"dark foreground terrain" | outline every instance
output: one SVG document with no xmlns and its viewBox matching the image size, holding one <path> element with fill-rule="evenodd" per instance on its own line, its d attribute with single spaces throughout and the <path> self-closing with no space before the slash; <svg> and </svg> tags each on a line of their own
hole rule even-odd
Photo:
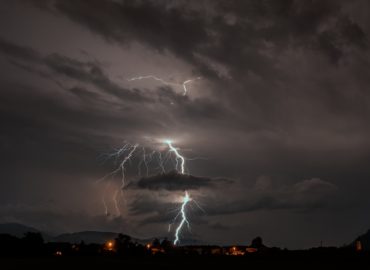
<svg viewBox="0 0 370 270">
<path fill-rule="evenodd" d="M 320 247 L 303 250 L 290 250 L 273 247 L 266 247 L 260 237 L 254 238 L 249 246 L 218 246 L 202 245 L 174 246 L 171 241 L 155 239 L 142 245 L 127 235 L 120 234 L 115 238 L 101 244 L 94 243 L 86 244 L 83 240 L 79 243 L 59 242 L 45 242 L 41 234 L 36 232 L 28 232 L 21 238 L 7 234 L 0 234 L 0 270 L 17 269 L 127 269 L 185 269 L 189 270 L 200 269 L 312 269 L 341 269 L 345 267 L 349 269 L 370 269 L 370 251 L 364 248 L 362 243 L 368 243 L 363 239 L 357 239 L 354 244 L 341 247 Z"/>
<path fill-rule="evenodd" d="M 160 256 L 119 258 L 117 257 L 92 257 L 88 256 L 84 257 L 16 257 L 0 258 L 0 269 L 126 269 L 130 268 L 139 269 L 189 269 L 193 270 L 196 266 L 197 269 L 221 269 L 231 269 L 236 268 L 245 269 L 249 268 L 264 269 L 332 269 L 344 267 L 348 269 L 354 269 L 359 266 L 362 269 L 369 269 L 370 263 L 370 256 L 367 254 L 332 254 L 328 255 L 320 254 L 313 255 L 309 254 L 291 254 L 287 255 L 281 254 L 278 256 L 244 256 L 240 257 L 234 256 Z"/>
</svg>

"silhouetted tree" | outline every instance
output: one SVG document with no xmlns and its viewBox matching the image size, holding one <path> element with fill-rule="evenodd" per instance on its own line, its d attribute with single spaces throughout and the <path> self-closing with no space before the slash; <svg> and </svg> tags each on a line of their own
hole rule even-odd
<svg viewBox="0 0 370 270">
<path fill-rule="evenodd" d="M 160 242 L 158 238 L 154 238 L 156 239 L 153 239 L 152 243 L 152 247 L 156 247 L 157 248 L 161 247 L 161 246 Z"/>
<path fill-rule="evenodd" d="M 258 248 L 264 247 L 263 246 L 263 242 L 262 238 L 258 236 L 259 237 L 257 237 L 252 240 L 251 247 Z"/>
<path fill-rule="evenodd" d="M 122 234 L 119 234 L 117 238 L 115 240 L 115 244 L 117 253 L 124 256 L 132 255 L 133 253 L 133 251 L 134 245 L 130 236 Z"/>
<path fill-rule="evenodd" d="M 162 241 L 161 246 L 166 252 L 169 252 L 173 247 L 172 242 L 170 241 L 166 238 Z"/>
</svg>

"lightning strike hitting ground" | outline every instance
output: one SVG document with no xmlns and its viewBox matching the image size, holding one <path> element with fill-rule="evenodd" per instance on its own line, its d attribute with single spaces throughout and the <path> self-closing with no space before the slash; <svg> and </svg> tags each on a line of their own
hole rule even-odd
<svg viewBox="0 0 370 270">
<path fill-rule="evenodd" d="M 163 79 L 153 75 L 148 75 L 144 76 L 140 76 L 127 79 L 129 82 L 138 80 L 151 79 L 158 81 L 166 85 L 168 85 L 181 86 L 183 89 L 183 93 L 184 97 L 186 95 L 188 90 L 186 86 L 188 84 L 195 81 L 196 80 L 200 80 L 201 78 L 202 77 L 197 77 L 193 79 L 188 79 L 181 83 L 176 83 L 167 81 Z"/>
<path fill-rule="evenodd" d="M 135 160 L 140 159 L 137 168 L 139 177 L 141 174 L 141 169 L 144 165 L 146 176 L 148 176 L 150 171 L 153 167 L 152 161 L 157 159 L 157 167 L 153 168 L 157 171 L 159 170 L 164 174 L 166 171 L 166 165 L 168 161 L 175 161 L 175 168 L 180 174 L 185 174 L 186 167 L 185 165 L 186 159 L 179 151 L 180 149 L 174 146 L 171 140 L 160 141 L 169 147 L 164 156 L 162 156 L 162 152 L 151 149 L 151 152 L 148 152 L 145 146 L 140 147 L 141 151 L 139 150 L 139 144 L 126 144 L 122 147 L 118 149 L 113 153 L 106 155 L 108 159 L 113 158 L 118 165 L 116 169 L 99 180 L 98 182 L 104 181 L 111 177 L 113 178 L 116 174 L 121 173 L 121 187 L 115 191 L 111 199 L 114 204 L 116 216 L 121 216 L 121 213 L 119 205 L 119 195 L 123 196 L 123 190 L 126 186 L 125 179 L 125 175 L 126 165 L 131 159 L 135 158 Z M 184 195 L 181 200 L 181 206 L 177 214 L 173 220 L 169 225 L 168 230 L 171 231 L 171 228 L 179 217 L 182 217 L 175 231 L 175 236 L 174 245 L 177 245 L 180 241 L 180 236 L 185 223 L 190 231 L 190 224 L 187 218 L 187 206 L 190 206 L 188 202 L 193 202 L 198 208 L 204 211 L 195 200 L 192 199 L 186 190 Z M 105 198 L 107 192 L 109 188 L 110 182 L 107 182 L 107 185 L 104 191 L 102 200 L 106 215 L 109 215 L 108 207 Z"/>
<path fill-rule="evenodd" d="M 176 246 L 179 241 L 179 235 L 184 224 L 186 223 L 189 229 L 190 227 L 190 225 L 187 219 L 186 212 L 186 207 L 188 203 L 188 202 L 192 200 L 189 195 L 187 191 L 185 191 L 185 195 L 183 199 L 183 201 L 180 212 L 181 212 L 182 219 L 180 223 L 176 229 L 175 234 L 174 246 L 175 244 Z"/>
<path fill-rule="evenodd" d="M 187 191 L 185 191 L 185 195 L 183 198 L 181 207 L 179 212 L 174 219 L 173 222 L 174 223 L 179 215 L 181 214 L 181 220 L 178 226 L 175 231 L 175 235 L 174 246 L 175 244 L 176 246 L 179 241 L 179 236 L 183 227 L 184 223 L 185 225 L 185 222 L 190 230 L 190 225 L 187 219 L 186 212 L 186 207 L 188 203 L 192 200 L 189 195 Z M 185 173 L 185 158 L 179 153 L 178 149 L 173 146 L 171 140 L 165 140 L 164 142 L 167 144 L 170 149 L 170 151 L 174 152 L 176 156 L 176 170 L 178 166 L 178 160 L 180 160 L 181 175 Z M 171 229 L 172 224 L 169 224 L 169 232 Z"/>
<path fill-rule="evenodd" d="M 190 197 L 189 193 L 185 190 L 185 195 L 182 199 L 181 207 L 180 207 L 179 211 L 168 227 L 168 232 L 171 232 L 172 227 L 175 223 L 178 217 L 181 216 L 181 220 L 177 227 L 175 231 L 175 236 L 174 245 L 177 245 L 180 241 L 180 235 L 184 225 L 186 223 L 187 227 L 190 232 L 190 224 L 186 214 L 188 206 L 191 206 L 190 202 L 191 203 L 192 203 L 203 212 L 205 213 L 204 209 L 192 198 Z"/>
</svg>

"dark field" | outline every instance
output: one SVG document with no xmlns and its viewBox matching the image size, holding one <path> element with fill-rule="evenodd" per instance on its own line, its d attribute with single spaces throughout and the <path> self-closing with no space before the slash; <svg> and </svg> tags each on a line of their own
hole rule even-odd
<svg viewBox="0 0 370 270">
<path fill-rule="evenodd" d="M 370 256 L 367 254 L 353 254 L 349 255 L 333 254 L 327 255 L 294 254 L 284 255 L 282 254 L 278 257 L 261 256 L 255 257 L 211 256 L 162 256 L 140 257 L 123 258 L 113 257 L 12 257 L 0 259 L 0 269 L 93 269 L 124 269 L 128 268 L 141 269 L 187 269 L 202 268 L 206 269 L 215 268 L 231 269 L 235 267 L 242 269 L 252 268 L 267 269 L 331 269 L 345 267 L 349 269 L 353 269 L 360 266 L 364 269 L 368 269 L 370 265 Z"/>
</svg>

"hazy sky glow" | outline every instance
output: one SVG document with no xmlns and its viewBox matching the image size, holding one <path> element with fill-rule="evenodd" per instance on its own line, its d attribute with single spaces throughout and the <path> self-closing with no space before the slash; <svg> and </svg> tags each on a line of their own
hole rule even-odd
<svg viewBox="0 0 370 270">
<path fill-rule="evenodd" d="M 19 222 L 52 233 L 85 230 L 123 231 L 136 237 L 169 236 L 167 228 L 186 188 L 193 198 L 201 204 L 206 213 L 195 209 L 188 215 L 194 228 L 183 237 L 210 243 L 247 243 L 259 234 L 269 246 L 299 248 L 319 245 L 321 240 L 326 245 L 341 245 L 370 228 L 370 125 L 370 64 L 369 43 L 370 25 L 368 1 L 315 1 L 274 0 L 256 1 L 101 1 L 96 0 L 12 1 L 0 2 L 0 156 L 2 172 L 0 184 L 0 222 Z M 165 139 L 170 139 L 186 158 L 202 157 L 186 163 L 186 175 L 171 174 L 162 177 L 155 174 L 142 178 L 138 178 L 135 162 L 127 169 L 128 186 L 125 198 L 120 204 L 122 217 L 105 216 L 101 201 L 105 186 L 93 184 L 113 168 L 112 162 L 102 162 L 101 155 L 123 145 L 124 141 L 160 151 L 166 148 Z M 129 81 L 130 77 L 153 75 L 173 84 L 165 84 L 153 79 Z M 185 80 L 199 78 L 186 86 L 187 96 L 181 85 Z"/>
</svg>

